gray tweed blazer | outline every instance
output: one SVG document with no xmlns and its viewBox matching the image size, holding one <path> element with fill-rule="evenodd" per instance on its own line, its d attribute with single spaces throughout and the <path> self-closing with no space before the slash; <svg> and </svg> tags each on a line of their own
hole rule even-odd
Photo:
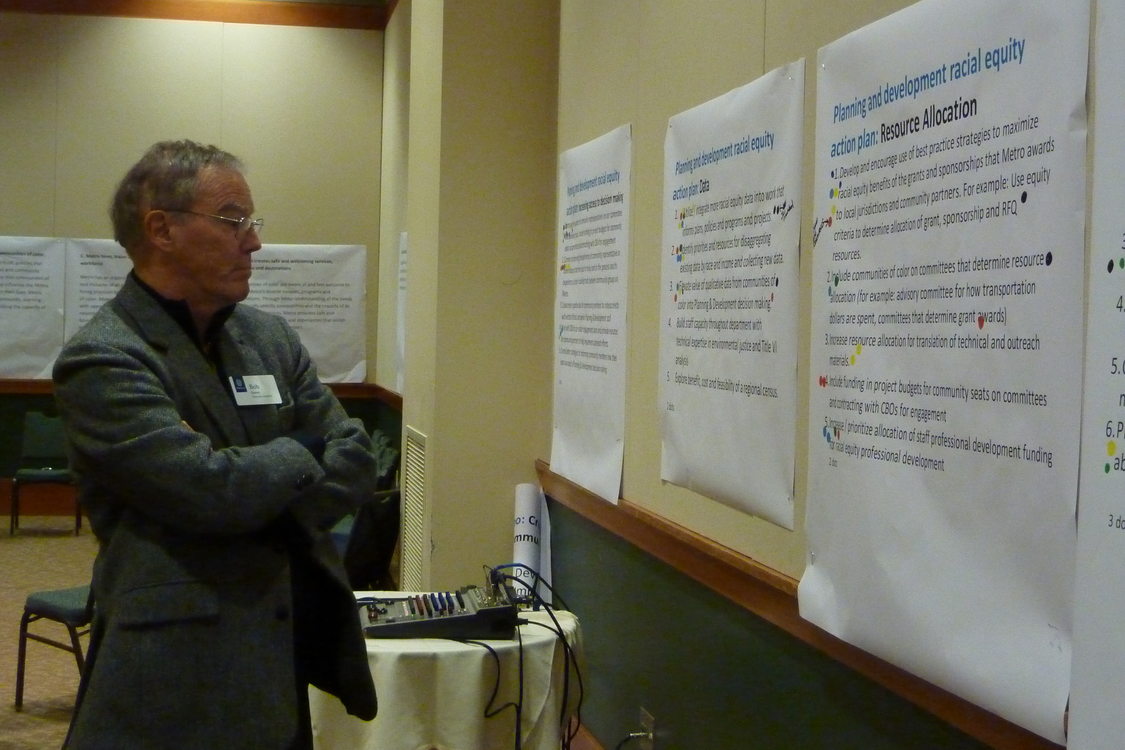
<svg viewBox="0 0 1125 750">
<path fill-rule="evenodd" d="M 376 700 L 354 599 L 327 530 L 373 488 L 375 464 L 363 423 L 348 417 L 329 389 L 319 382 L 313 364 L 294 331 L 281 318 L 238 304 L 218 335 L 221 368 L 228 375 L 274 375 L 283 403 L 239 407 L 216 369 L 168 312 L 130 275 L 118 295 L 66 344 L 54 368 L 55 394 L 66 429 L 80 496 L 100 545 L 93 572 L 96 618 L 67 748 L 288 748 L 308 745 L 307 683 L 338 696 L 349 712 L 368 720 L 376 714 Z M 291 435 L 324 435 L 328 442 L 321 462 Z"/>
</svg>

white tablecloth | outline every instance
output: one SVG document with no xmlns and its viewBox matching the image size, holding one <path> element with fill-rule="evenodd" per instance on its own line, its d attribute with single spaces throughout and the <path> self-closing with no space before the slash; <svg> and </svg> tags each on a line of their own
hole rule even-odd
<svg viewBox="0 0 1125 750">
<path fill-rule="evenodd" d="M 479 645 L 441 639 L 367 639 L 367 651 L 379 701 L 378 716 L 368 723 L 347 715 L 337 699 L 311 687 L 310 702 L 315 747 L 320 750 L 507 750 L 515 747 L 515 709 L 509 706 L 490 718 L 484 715 L 519 699 L 520 639 L 486 641 L 499 655 L 501 675 L 497 695 L 488 706 L 496 681 L 496 661 L 488 650 Z M 564 700 L 564 682 L 569 689 L 568 714 L 578 708 L 579 687 L 574 665 L 566 679 L 564 649 L 547 612 L 523 612 L 520 617 L 529 621 L 518 628 L 522 637 L 523 673 L 522 750 L 558 750 L 564 728 L 560 721 Z M 580 632 L 577 618 L 568 612 L 554 612 L 574 653 L 581 659 Z"/>
</svg>

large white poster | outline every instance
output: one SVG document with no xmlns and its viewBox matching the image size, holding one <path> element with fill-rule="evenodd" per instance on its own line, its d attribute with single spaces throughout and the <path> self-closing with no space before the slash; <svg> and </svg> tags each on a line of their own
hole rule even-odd
<svg viewBox="0 0 1125 750">
<path fill-rule="evenodd" d="M 631 128 L 626 125 L 562 154 L 559 162 L 553 423 L 551 469 L 614 504 L 619 499 L 624 448 L 626 322 L 630 242 Z"/>
<path fill-rule="evenodd" d="M 793 493 L 795 451 L 798 290 L 804 65 L 803 59 L 771 72 L 749 84 L 671 118 L 666 132 L 662 261 L 660 365 L 660 407 L 663 413 L 661 478 L 790 529 L 794 526 Z"/>
<path fill-rule="evenodd" d="M 360 245 L 287 245 L 266 244 L 253 256 L 254 270 L 246 303 L 282 316 L 297 330 L 316 365 L 319 378 L 324 382 L 363 382 L 366 372 L 365 338 L 366 248 Z"/>
<path fill-rule="evenodd" d="M 1085 101 L 1089 8 L 1086 2 L 1030 4 L 1019 0 L 925 0 L 822 48 L 818 57 L 811 312 L 808 561 L 798 592 L 801 615 L 838 636 L 1050 739 L 1060 743 L 1069 684 L 1083 329 Z"/>
<path fill-rule="evenodd" d="M 65 336 L 67 340 L 82 327 L 105 302 L 115 296 L 132 267 L 132 263 L 122 246 L 112 239 L 67 239 L 66 245 L 65 285 L 66 299 Z"/>
<path fill-rule="evenodd" d="M 408 232 L 401 232 L 397 249 L 398 253 L 398 259 L 397 268 L 398 272 L 397 285 L 395 333 L 396 338 L 394 370 L 395 374 L 395 390 L 400 394 L 404 391 L 405 377 L 406 347 L 406 324 L 407 308 L 406 304 L 408 269 Z"/>
<path fill-rule="evenodd" d="M 0 237 L 0 377 L 26 379 L 49 378 L 51 367 L 63 344 L 63 282 L 58 270 L 63 266 L 64 241 L 60 239 L 15 237 Z"/>
<path fill-rule="evenodd" d="M 48 378 L 63 341 L 75 333 L 106 302 L 116 294 L 133 265 L 122 248 L 114 241 L 102 239 L 65 239 L 0 237 L 0 356 L 0 378 Z M 366 252 L 364 246 L 266 245 L 254 255 L 254 271 L 247 303 L 285 317 L 301 336 L 324 382 L 362 382 L 366 372 L 365 340 Z"/>
<path fill-rule="evenodd" d="M 1088 304 L 1078 527 L 1078 540 L 1069 747 L 1075 750 L 1119 750 L 1125 737 L 1125 713 L 1122 709 L 1121 684 L 1125 669 L 1125 592 L 1120 579 L 1125 567 L 1125 326 L 1125 221 L 1120 210 L 1125 201 L 1125 150 L 1119 137 L 1125 128 L 1125 50 L 1120 41 L 1125 33 L 1125 7 L 1120 3 L 1098 2 L 1093 81 L 1093 186 L 1088 277 Z"/>
</svg>

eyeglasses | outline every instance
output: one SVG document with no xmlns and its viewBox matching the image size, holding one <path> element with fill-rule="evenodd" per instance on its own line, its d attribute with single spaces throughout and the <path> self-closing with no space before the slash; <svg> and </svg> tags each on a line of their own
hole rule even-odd
<svg viewBox="0 0 1125 750">
<path fill-rule="evenodd" d="M 262 218 L 253 219 L 247 216 L 236 218 L 198 212 L 190 210 L 176 209 L 155 209 L 173 212 L 190 214 L 210 218 L 233 225 L 234 225 L 236 237 L 241 240 L 248 234 L 251 229 L 257 234 L 260 235 L 262 231 L 264 222 Z"/>
</svg>

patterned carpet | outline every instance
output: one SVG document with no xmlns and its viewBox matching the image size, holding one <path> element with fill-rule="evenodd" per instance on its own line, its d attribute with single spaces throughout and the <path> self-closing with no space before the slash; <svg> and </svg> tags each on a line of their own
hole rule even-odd
<svg viewBox="0 0 1125 750">
<path fill-rule="evenodd" d="M 21 528 L 15 537 L 7 535 L 7 517 L 0 532 L 0 750 L 44 750 L 60 748 L 66 733 L 77 690 L 78 672 L 73 655 L 29 640 L 22 713 L 14 710 L 15 681 L 19 625 L 25 598 L 32 591 L 73 586 L 88 583 L 97 544 L 87 525 L 77 538 L 73 533 L 73 516 L 25 517 L 21 515 Z M 66 629 L 54 623 L 38 622 L 31 625 L 33 631 L 66 639 Z"/>
</svg>

